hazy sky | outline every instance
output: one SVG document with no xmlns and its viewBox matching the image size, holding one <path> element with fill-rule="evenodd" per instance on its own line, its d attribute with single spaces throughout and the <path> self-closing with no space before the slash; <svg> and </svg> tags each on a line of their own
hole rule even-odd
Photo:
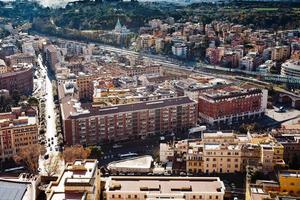
<svg viewBox="0 0 300 200">
<path fill-rule="evenodd" d="M 73 0 L 36 0 L 39 2 L 43 5 L 47 7 L 47 6 L 52 7 L 64 7 L 68 2 L 75 1 Z"/>
<path fill-rule="evenodd" d="M 53 7 L 63 7 L 69 2 L 76 1 L 74 0 L 33 0 L 39 2 L 42 4 L 42 5 L 48 7 L 46 6 Z M 0 0 L 1 1 L 7 2 L 10 1 L 15 1 L 13 0 Z"/>
</svg>

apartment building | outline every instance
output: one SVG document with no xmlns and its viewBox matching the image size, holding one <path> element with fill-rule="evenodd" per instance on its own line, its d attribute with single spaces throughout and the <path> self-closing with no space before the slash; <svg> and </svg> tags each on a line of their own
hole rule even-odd
<svg viewBox="0 0 300 200">
<path fill-rule="evenodd" d="M 88 100 L 92 100 L 93 98 L 94 85 L 93 81 L 97 78 L 97 75 L 92 74 L 88 74 L 80 73 L 79 74 L 76 79 L 76 83 L 78 90 L 79 98 L 81 99 Z"/>
<path fill-rule="evenodd" d="M 155 100 L 172 98 L 177 96 L 177 93 L 168 87 L 164 87 L 163 85 L 149 85 L 145 87 L 137 87 L 128 89 L 116 88 L 110 88 L 106 86 L 100 85 L 99 86 L 97 81 L 97 86 L 96 84 L 94 88 L 93 101 L 93 105 L 98 106 L 104 107 L 108 106 L 126 104 L 139 102 L 146 101 L 150 101 Z"/>
<path fill-rule="evenodd" d="M 119 67 L 119 73 L 124 75 L 127 76 L 137 76 L 149 74 L 160 74 L 160 65 L 158 64 L 150 64 L 148 65 L 140 65 Z"/>
<path fill-rule="evenodd" d="M 260 149 L 261 147 L 260 154 L 261 152 L 260 158 L 260 162 L 264 171 L 267 172 L 273 171 L 275 166 L 285 166 L 284 157 L 284 146 L 277 141 L 276 139 L 269 135 L 263 134 L 265 135 L 252 135 L 251 144 L 255 145 L 259 145 Z"/>
<path fill-rule="evenodd" d="M 172 52 L 174 56 L 181 58 L 187 58 L 188 54 L 188 48 L 186 44 L 184 43 L 175 43 L 172 47 Z"/>
<path fill-rule="evenodd" d="M 282 134 L 284 135 L 275 136 L 275 139 L 284 147 L 284 151 L 283 158 L 286 164 L 291 164 L 295 158 L 296 157 L 300 157 L 300 140 L 297 135 L 298 134 Z"/>
<path fill-rule="evenodd" d="M 32 93 L 33 89 L 33 70 L 32 65 L 26 64 L 19 64 L 13 68 L 9 68 L 5 73 L 0 74 L 0 89 L 5 89 L 9 91 L 11 93 L 15 90 L 19 91 L 21 93 L 19 94 L 29 95 Z"/>
<path fill-rule="evenodd" d="M 6 58 L 10 64 L 11 66 L 16 65 L 21 63 L 32 64 L 33 66 L 37 66 L 36 65 L 35 55 L 34 55 L 27 53 L 17 53 L 19 54 L 15 54 L 10 56 Z"/>
<path fill-rule="evenodd" d="M 241 145 L 230 144 L 226 144 L 222 143 L 224 144 L 204 144 L 203 153 L 203 160 L 204 172 L 209 173 L 233 173 L 241 171 Z"/>
<path fill-rule="evenodd" d="M 220 47 L 216 48 L 207 48 L 206 51 L 206 58 L 208 61 L 209 62 L 214 65 L 218 65 L 220 62 L 224 54 L 224 48 Z"/>
<path fill-rule="evenodd" d="M 178 141 L 173 144 L 160 144 L 160 151 L 161 161 L 165 163 L 169 161 L 176 161 L 177 159 L 185 161 L 186 166 L 185 170 L 190 173 L 226 173 L 245 172 L 248 165 L 267 172 L 274 170 L 275 167 L 284 167 L 285 163 L 283 159 L 284 151 L 284 147 L 272 137 L 268 135 L 255 135 L 257 134 L 238 135 L 231 132 L 218 132 L 214 133 L 203 133 L 201 139 L 191 139 Z"/>
<path fill-rule="evenodd" d="M 179 199 L 186 200 L 190 199 L 213 200 L 224 200 L 225 188 L 224 183 L 217 177 L 149 177 L 132 177 L 124 176 L 122 177 L 110 177 L 107 181 L 105 187 L 105 195 L 107 200 L 122 199 L 138 199 L 142 200 L 151 199 Z"/>
<path fill-rule="evenodd" d="M 267 105 L 267 90 L 250 87 L 227 86 L 220 88 L 216 88 L 208 90 L 200 94 L 198 104 L 199 102 L 199 116 L 203 122 L 213 126 L 218 126 L 234 124 L 238 123 L 242 121 L 252 120 L 263 116 Z"/>
<path fill-rule="evenodd" d="M 190 173 L 203 173 L 204 171 L 204 163 L 203 154 L 204 144 L 199 141 L 195 141 L 193 142 L 189 142 L 188 145 L 188 149 L 186 155 L 186 171 Z"/>
<path fill-rule="evenodd" d="M 259 145 L 255 144 L 248 143 L 244 145 L 243 144 L 241 151 L 241 171 L 245 172 L 247 166 L 251 166 L 258 167 L 262 165 L 261 161 L 261 157 L 262 153 L 261 152 L 261 148 Z"/>
<path fill-rule="evenodd" d="M 0 160 L 3 161 L 6 159 L 10 158 L 17 154 L 20 149 L 27 147 L 30 145 L 37 144 L 38 142 L 38 127 L 34 110 L 26 110 L 26 111 L 19 107 L 15 107 L 17 108 L 12 108 L 12 112 L 8 113 L 0 113 Z"/>
<path fill-rule="evenodd" d="M 279 174 L 279 177 L 280 191 L 283 192 L 287 193 L 292 196 L 300 196 L 300 170 L 289 170 L 285 171 L 281 171 Z"/>
<path fill-rule="evenodd" d="M 91 145 L 100 143 L 106 141 L 118 141 L 139 138 L 158 133 L 177 132 L 186 131 L 190 128 L 196 125 L 197 119 L 197 103 L 187 97 L 175 97 L 177 98 L 164 99 L 153 101 L 149 101 L 106 107 L 105 108 L 93 107 L 85 104 L 83 109 L 80 103 L 73 100 L 65 98 L 61 103 L 61 107 L 63 115 L 63 123 L 65 138 L 68 145 L 78 144 Z"/>
<path fill-rule="evenodd" d="M 44 52 L 45 50 L 45 59 L 47 66 L 51 68 L 54 71 L 56 71 L 56 67 L 55 66 L 59 61 L 58 52 L 57 48 L 53 45 L 48 45 L 47 47 L 46 45 Z"/>
<path fill-rule="evenodd" d="M 277 46 L 273 48 L 272 47 L 271 56 L 271 60 L 276 61 L 283 61 L 289 58 L 290 54 L 290 46 Z"/>
<path fill-rule="evenodd" d="M 100 171 L 98 168 L 98 160 L 85 159 L 87 160 L 76 160 L 72 163 L 67 163 L 62 173 L 61 173 L 56 181 L 52 181 L 48 186 L 46 192 L 47 200 L 75 199 L 88 200 L 96 200 L 100 199 Z"/>
<path fill-rule="evenodd" d="M 2 74 L 6 73 L 8 68 L 7 67 L 5 62 L 3 61 L 5 60 L 0 59 L 0 74 Z"/>
</svg>

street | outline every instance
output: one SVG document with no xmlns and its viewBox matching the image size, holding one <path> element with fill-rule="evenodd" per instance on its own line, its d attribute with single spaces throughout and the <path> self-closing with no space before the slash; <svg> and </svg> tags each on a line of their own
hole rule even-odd
<svg viewBox="0 0 300 200">
<path fill-rule="evenodd" d="M 45 136 L 46 154 L 44 155 L 49 155 L 49 157 L 55 157 L 55 159 L 60 159 L 57 157 L 59 154 L 57 146 L 58 144 L 56 126 L 56 120 L 57 116 L 55 110 L 55 106 L 53 94 L 52 81 L 51 75 L 47 68 L 43 63 L 42 57 L 40 54 L 38 57 L 38 68 L 37 79 L 36 84 L 37 82 L 37 88 L 35 91 L 35 95 L 41 99 L 45 99 L 45 119 L 46 125 Z M 44 163 L 47 162 L 47 158 L 46 160 L 41 156 L 39 160 L 39 169 L 41 174 L 46 173 L 45 166 L 50 163 Z M 62 162 L 60 166 L 64 166 Z"/>
</svg>

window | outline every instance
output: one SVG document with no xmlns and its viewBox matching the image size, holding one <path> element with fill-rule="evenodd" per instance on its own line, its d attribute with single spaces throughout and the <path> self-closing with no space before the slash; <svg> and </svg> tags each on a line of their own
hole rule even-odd
<svg viewBox="0 0 300 200">
<path fill-rule="evenodd" d="M 216 196 L 216 199 L 218 199 L 218 196 Z"/>
<path fill-rule="evenodd" d="M 131 195 L 128 195 L 129 200 L 131 197 Z"/>
<path fill-rule="evenodd" d="M 210 194 L 209 199 L 212 199 L 212 196 Z"/>
</svg>

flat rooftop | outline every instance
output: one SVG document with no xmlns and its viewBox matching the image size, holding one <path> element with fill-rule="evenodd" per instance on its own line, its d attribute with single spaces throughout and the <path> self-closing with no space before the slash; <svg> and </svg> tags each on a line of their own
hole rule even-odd
<svg viewBox="0 0 300 200">
<path fill-rule="evenodd" d="M 139 156 L 141 157 L 137 157 L 125 159 L 109 163 L 108 165 L 108 169 L 115 168 L 131 168 L 131 169 L 135 168 L 139 168 L 147 169 L 151 168 L 151 164 L 153 160 L 152 156 Z"/>
<path fill-rule="evenodd" d="M 225 148 L 229 150 L 237 150 L 241 149 L 241 146 L 239 145 L 234 145 L 232 144 L 224 146 L 221 144 L 215 143 L 211 143 L 213 144 L 204 144 L 204 149 L 207 150 L 222 150 L 220 149 Z"/>
<path fill-rule="evenodd" d="M 289 177 L 300 178 L 300 170 L 294 170 L 296 171 L 293 170 L 291 171 L 284 171 L 280 172 L 280 176 L 287 177 Z"/>
<path fill-rule="evenodd" d="M 218 100 L 226 98 L 230 98 L 239 97 L 243 95 L 250 95 L 255 94 L 262 93 L 262 90 L 258 88 L 255 88 L 249 85 L 244 85 L 243 87 L 237 86 L 225 86 L 220 88 L 216 88 L 205 91 L 201 96 L 202 97 L 208 99 Z"/>
<path fill-rule="evenodd" d="M 203 193 L 215 193 L 224 194 L 225 187 L 222 181 L 217 177 L 144 177 L 128 177 L 124 176 L 120 177 L 119 176 L 115 177 L 111 177 L 106 183 L 106 192 L 112 191 L 115 192 L 119 191 L 122 192 L 142 192 L 163 194 L 176 193 L 188 192 Z"/>
<path fill-rule="evenodd" d="M 55 182 L 51 182 L 48 187 L 49 191 L 51 191 L 58 196 L 63 195 L 61 194 L 65 192 L 65 186 L 68 185 L 75 185 L 85 187 L 83 186 L 89 185 L 93 185 L 94 183 L 94 178 L 98 163 L 97 160 L 77 160 L 72 163 L 68 163 L 60 177 Z M 54 199 L 55 195 L 50 199 Z"/>
<path fill-rule="evenodd" d="M 62 107 L 63 119 L 71 118 L 69 119 L 75 119 L 100 115 L 106 115 L 118 113 L 123 113 L 135 111 L 160 108 L 172 106 L 177 106 L 185 104 L 195 104 L 195 101 L 191 100 L 189 97 L 183 96 L 184 97 L 179 97 L 150 101 L 141 102 L 130 104 L 125 104 L 116 106 L 101 108 L 94 107 L 93 108 L 91 104 L 86 104 L 82 105 L 82 107 L 75 109 L 73 100 L 67 99 L 70 100 L 64 103 L 60 103 Z M 78 112 L 78 110 L 84 110 L 88 112 Z"/>
<path fill-rule="evenodd" d="M 207 138 L 213 138 L 228 137 L 235 137 L 235 134 L 232 132 L 226 132 L 216 131 L 218 132 L 210 133 L 206 133 L 208 132 L 203 133 L 203 137 L 204 139 Z"/>
</svg>

